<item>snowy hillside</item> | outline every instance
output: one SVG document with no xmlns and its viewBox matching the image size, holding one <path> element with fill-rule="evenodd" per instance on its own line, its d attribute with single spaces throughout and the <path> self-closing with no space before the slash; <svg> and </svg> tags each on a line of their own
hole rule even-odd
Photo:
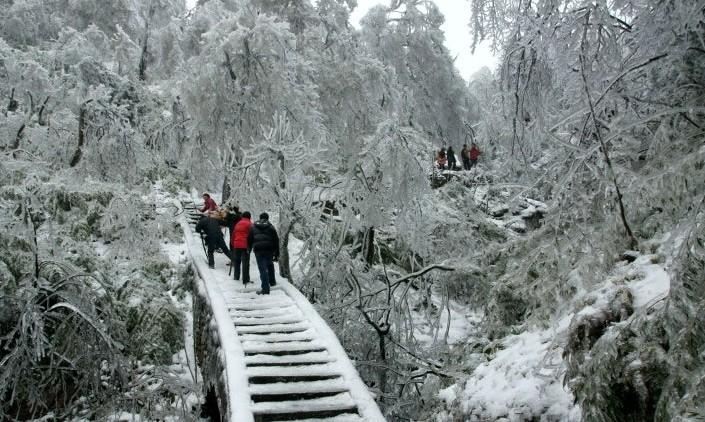
<svg viewBox="0 0 705 422">
<path fill-rule="evenodd" d="M 312 304 L 317 327 L 335 333 L 362 395 L 369 394 L 389 421 L 685 421 L 705 419 L 705 123 L 705 10 L 702 3 L 683 0 L 630 2 L 470 0 L 456 6 L 469 25 L 467 48 L 491 44 L 501 64 L 463 80 L 446 45 L 443 16 L 431 0 L 392 0 L 370 8 L 357 27 L 349 21 L 359 2 L 348 0 L 198 0 L 108 1 L 0 0 L 0 420 L 192 421 L 218 419 L 213 364 L 207 368 L 197 340 L 211 331 L 234 332 L 198 313 L 199 293 L 192 252 L 184 242 L 179 198 L 199 201 L 205 191 L 223 208 L 269 214 L 278 234 L 277 274 L 288 279 L 291 294 Z M 293 392 L 291 385 L 269 387 L 320 407 L 329 420 L 360 420 L 339 382 L 321 379 L 301 388 L 335 390 Z M 261 420 L 277 420 L 270 412 L 301 403 L 286 399 L 287 405 L 250 403 L 246 408 L 266 411 Z M 253 388 L 262 403 L 274 401 L 264 382 Z M 325 414 L 331 402 L 352 414 Z M 213 345 L 217 362 L 224 342 L 216 336 Z M 265 307 L 266 296 L 245 292 Z M 256 369 L 264 377 L 276 378 L 273 370 Z M 254 254 L 250 273 L 259 274 Z"/>
</svg>

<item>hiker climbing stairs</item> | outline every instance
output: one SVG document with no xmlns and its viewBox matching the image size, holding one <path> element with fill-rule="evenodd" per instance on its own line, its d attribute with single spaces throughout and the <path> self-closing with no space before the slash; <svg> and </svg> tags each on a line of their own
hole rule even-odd
<svg viewBox="0 0 705 422">
<path fill-rule="evenodd" d="M 222 254 L 216 254 L 215 270 L 209 268 L 199 235 L 193 230 L 200 216 L 192 202 L 183 202 L 179 205 L 184 208 L 181 221 L 191 261 L 200 281 L 199 294 L 204 295 L 212 308 L 213 319 L 221 350 L 210 352 L 218 354 L 228 384 L 218 398 L 222 420 L 238 421 L 320 421 L 339 422 L 384 421 L 383 416 L 333 332 L 301 293 L 277 272 L 277 284 L 272 286 L 270 295 L 256 295 L 260 283 L 256 268 L 249 270 L 252 282 L 245 286 L 228 274 L 227 258 Z M 218 384 L 217 380 L 205 379 L 205 383 Z"/>
</svg>

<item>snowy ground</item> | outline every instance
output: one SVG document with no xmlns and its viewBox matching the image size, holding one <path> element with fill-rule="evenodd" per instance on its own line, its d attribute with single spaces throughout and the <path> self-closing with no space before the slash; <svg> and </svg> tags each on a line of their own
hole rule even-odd
<svg viewBox="0 0 705 422">
<path fill-rule="evenodd" d="M 459 405 L 470 422 L 491 420 L 512 421 L 530 420 L 539 416 L 541 421 L 581 421 L 580 408 L 573 404 L 573 395 L 563 384 L 565 368 L 561 358 L 571 320 L 605 310 L 610 299 L 621 286 L 626 286 L 632 293 L 635 312 L 657 304 L 668 295 L 670 280 L 665 268 L 658 263 L 659 257 L 655 255 L 638 255 L 633 263 L 621 262 L 603 283 L 592 290 L 576 297 L 575 303 L 585 305 L 570 314 L 557 317 L 552 327 L 548 329 L 531 329 L 520 334 L 506 337 L 501 343 L 501 349 L 495 353 L 491 360 L 478 366 L 465 380 L 440 391 L 439 396 L 449 409 Z M 437 421 L 453 421 L 449 410 L 438 414 Z"/>
</svg>

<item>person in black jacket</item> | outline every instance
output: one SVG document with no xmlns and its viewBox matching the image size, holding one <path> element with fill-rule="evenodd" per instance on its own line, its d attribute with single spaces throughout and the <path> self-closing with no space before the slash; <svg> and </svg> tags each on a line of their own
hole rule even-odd
<svg viewBox="0 0 705 422">
<path fill-rule="evenodd" d="M 225 222 L 225 226 L 229 229 L 228 235 L 228 239 L 231 238 L 234 231 L 234 227 L 237 222 L 241 219 L 242 215 L 239 211 L 239 207 L 235 206 L 226 208 L 226 213 L 224 218 Z"/>
<path fill-rule="evenodd" d="M 447 156 L 448 170 L 456 170 L 456 157 L 453 149 L 452 146 L 449 146 L 447 152 Z"/>
<path fill-rule="evenodd" d="M 270 294 L 270 286 L 276 285 L 275 275 L 273 262 L 278 260 L 279 256 L 279 240 L 277 232 L 273 225 L 269 221 L 269 217 L 267 212 L 260 214 L 258 221 L 254 223 L 250 229 L 248 236 L 248 252 L 254 251 L 261 281 L 261 290 L 257 291 L 257 294 Z"/>
<path fill-rule="evenodd" d="M 221 230 L 221 225 L 225 223 L 223 220 L 219 220 L 208 216 L 203 216 L 197 224 L 195 229 L 199 233 L 205 233 L 206 237 L 208 264 L 210 268 L 214 268 L 214 251 L 219 248 L 223 251 L 228 259 L 231 259 L 231 254 L 224 240 L 223 234 Z"/>
</svg>

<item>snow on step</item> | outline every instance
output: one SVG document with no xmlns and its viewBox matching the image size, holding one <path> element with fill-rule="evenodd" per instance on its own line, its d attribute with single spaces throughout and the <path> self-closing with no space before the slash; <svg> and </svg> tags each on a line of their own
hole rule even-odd
<svg viewBox="0 0 705 422">
<path fill-rule="evenodd" d="M 316 340 L 308 341 L 309 342 L 299 341 L 272 343 L 262 342 L 250 342 L 246 341 L 242 342 L 243 350 L 247 353 L 253 354 L 254 353 L 279 352 L 295 351 L 318 350 L 326 349 L 324 343 Z"/>
<path fill-rule="evenodd" d="M 314 352 L 292 355 L 282 355 L 282 356 L 262 354 L 249 355 L 245 357 L 245 365 L 270 364 L 286 364 L 309 363 L 326 363 L 333 362 L 337 359 L 331 355 L 327 351 L 321 352 Z"/>
<path fill-rule="evenodd" d="M 269 295 L 257 295 L 255 290 L 248 290 L 244 292 L 239 292 L 236 297 L 238 301 L 247 303 L 249 301 L 267 302 L 268 301 L 285 299 L 291 302 L 291 299 L 281 290 L 277 287 L 272 287 Z"/>
<path fill-rule="evenodd" d="M 344 409 L 350 409 L 357 408 L 349 393 L 342 393 L 333 396 L 318 398 L 307 400 L 290 401 L 262 402 L 252 404 L 251 407 L 255 414 L 274 414 L 303 412 L 309 412 L 330 411 Z"/>
<path fill-rule="evenodd" d="M 291 316 L 295 315 L 302 316 L 302 312 L 298 308 L 291 306 L 287 307 L 269 308 L 253 310 L 231 309 L 229 314 L 233 317 L 242 317 L 246 318 L 251 317 L 259 318 L 268 317 L 284 316 L 287 315 Z"/>
<path fill-rule="evenodd" d="M 268 309 L 287 307 L 291 306 L 293 302 L 286 300 L 279 300 L 268 302 L 266 301 L 262 302 L 246 301 L 248 302 L 236 301 L 231 300 L 227 302 L 230 310 L 243 311 L 263 310 Z"/>
<path fill-rule="evenodd" d="M 257 295 L 256 292 L 260 287 L 258 282 L 254 282 L 253 287 L 246 287 L 245 290 L 240 289 L 230 293 L 226 296 L 229 298 L 241 302 L 258 301 L 263 302 L 277 300 L 286 300 L 291 302 L 291 299 L 282 290 L 277 287 L 272 287 L 269 295 Z M 239 284 L 241 282 L 237 281 L 235 283 Z"/>
<path fill-rule="evenodd" d="M 332 417 L 321 418 L 305 419 L 296 419 L 296 422 L 365 422 L 362 418 L 356 414 L 342 414 L 344 415 L 339 415 Z M 272 421 L 275 422 L 286 422 L 283 420 L 281 421 Z"/>
<path fill-rule="evenodd" d="M 274 333 L 279 332 L 281 333 L 303 331 L 312 328 L 308 322 L 296 322 L 298 323 L 282 324 L 272 324 L 254 325 L 236 326 L 235 328 L 238 334 L 253 333 Z"/>
<path fill-rule="evenodd" d="M 304 331 L 289 333 L 248 334 L 244 334 L 240 335 L 240 340 L 244 342 L 280 342 L 303 341 L 307 341 L 314 340 L 316 336 L 315 330 L 309 329 Z"/>
<path fill-rule="evenodd" d="M 246 371 L 249 378 L 258 377 L 290 377 L 323 376 L 340 376 L 338 369 L 331 364 L 314 364 L 316 365 L 296 366 L 265 366 L 247 367 Z"/>
<path fill-rule="evenodd" d="M 243 300 L 235 298 L 234 299 L 226 300 L 229 308 L 240 310 L 247 310 L 268 309 L 292 306 L 293 302 L 285 298 L 278 298 L 270 300 L 262 299 L 255 299 Z"/>
<path fill-rule="evenodd" d="M 345 383 L 341 378 L 327 380 L 281 383 L 259 384 L 250 384 L 250 395 L 278 395 L 295 394 L 318 393 L 336 393 L 349 391 Z"/>
<path fill-rule="evenodd" d="M 236 317 L 232 318 L 235 325 L 263 325 L 276 324 L 295 323 L 303 321 L 301 316 L 277 316 L 279 317 L 255 318 L 250 318 Z"/>
</svg>

